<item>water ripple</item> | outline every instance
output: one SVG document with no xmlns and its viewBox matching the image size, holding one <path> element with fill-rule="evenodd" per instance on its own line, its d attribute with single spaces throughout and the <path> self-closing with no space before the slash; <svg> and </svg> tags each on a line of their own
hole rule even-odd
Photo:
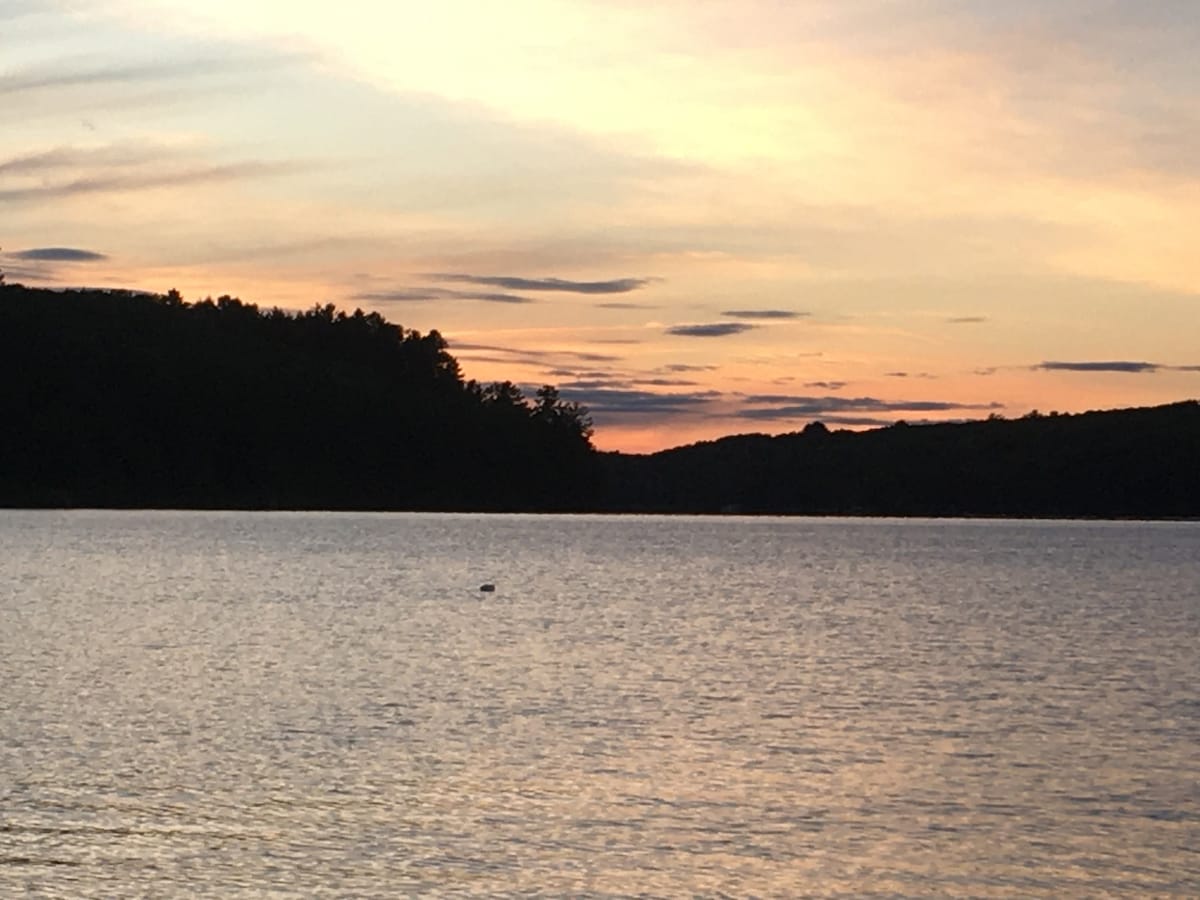
<svg viewBox="0 0 1200 900">
<path fill-rule="evenodd" d="M 0 895 L 269 897 L 516 896 L 645 897 L 1200 896 L 1200 527 L 1191 524 L 1019 523 L 199 513 L 11 512 L 0 514 Z M 474 585 L 496 579 L 498 592 L 481 602 Z"/>
</svg>

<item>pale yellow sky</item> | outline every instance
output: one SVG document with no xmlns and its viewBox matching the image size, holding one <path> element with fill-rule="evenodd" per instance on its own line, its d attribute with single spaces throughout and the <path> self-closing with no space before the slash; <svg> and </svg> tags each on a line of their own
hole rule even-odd
<svg viewBox="0 0 1200 900">
<path fill-rule="evenodd" d="M 327 301 L 376 309 L 403 325 L 445 333 L 469 377 L 555 384 L 593 408 L 599 447 L 647 450 L 735 431 L 793 431 L 817 417 L 835 426 L 1151 404 L 1200 395 L 1199 308 L 1200 92 L 1193 60 L 1200 10 L 1171 0 L 1139 4 L 846 0 L 701 0 L 652 4 L 566 0 L 443 3 L 23 0 L 0 14 L 0 247 L 9 280 L 52 285 L 91 284 L 238 296 L 294 308 Z"/>
</svg>

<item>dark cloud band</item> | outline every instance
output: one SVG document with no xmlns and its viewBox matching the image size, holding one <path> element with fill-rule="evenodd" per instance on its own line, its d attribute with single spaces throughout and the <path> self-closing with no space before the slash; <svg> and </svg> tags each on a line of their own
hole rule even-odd
<svg viewBox="0 0 1200 900">
<path fill-rule="evenodd" d="M 745 402 L 752 405 L 738 412 L 738 417 L 753 419 L 786 419 L 840 416 L 857 413 L 938 412 L 965 410 L 991 410 L 1003 408 L 1001 403 L 965 404 L 956 402 L 931 400 L 925 401 L 891 401 L 869 397 L 847 398 L 828 396 L 753 395 L 745 397 Z"/>
<path fill-rule="evenodd" d="M 1083 361 L 1079 362 L 1057 361 L 1045 361 L 1033 368 L 1048 371 L 1103 372 L 1133 373 L 1134 374 L 1155 372 L 1163 367 L 1158 364 L 1144 361 Z"/>
<path fill-rule="evenodd" d="M 643 287 L 650 282 L 648 278 L 623 278 L 604 281 L 575 281 L 551 277 L 541 278 L 528 278 L 513 276 L 497 276 L 456 273 L 434 273 L 426 277 L 435 281 L 472 284 L 517 290 L 578 293 L 593 295 L 626 293 Z"/>
<path fill-rule="evenodd" d="M 1086 372 L 1096 373 L 1103 372 L 1130 374 L 1152 374 L 1162 371 L 1176 371 L 1189 372 L 1200 371 L 1200 365 L 1170 365 L 1145 361 L 1110 360 L 1106 361 L 1046 361 L 1032 367 L 1036 370 L 1049 371 Z"/>
<path fill-rule="evenodd" d="M 567 399 L 577 401 L 587 406 L 592 413 L 611 417 L 616 416 L 678 413 L 690 410 L 698 410 L 721 395 L 717 391 L 709 391 L 678 393 L 663 393 L 634 389 L 623 389 L 607 387 L 590 388 L 586 384 L 577 387 L 567 383 L 561 386 L 562 395 Z"/>
<path fill-rule="evenodd" d="M 14 258 L 30 261 L 88 262 L 107 260 L 107 256 L 101 253 L 77 248 L 59 247 L 47 247 L 45 248 L 34 248 L 22 251 L 18 251 L 11 254 Z"/>
<path fill-rule="evenodd" d="M 448 289 L 423 287 L 417 288 L 367 292 L 354 295 L 354 300 L 382 303 L 396 302 L 427 302 L 441 300 L 474 300 L 494 303 L 511 304 L 525 304 L 537 302 L 532 298 L 501 292 L 483 292 L 459 291 Z"/>
<path fill-rule="evenodd" d="M 670 335 L 692 337 L 722 337 L 740 334 L 758 327 L 752 324 L 737 322 L 730 323 L 717 323 L 673 326 L 666 329 L 666 333 Z"/>
<path fill-rule="evenodd" d="M 785 320 L 808 317 L 811 313 L 798 311 L 775 309 L 743 309 L 741 310 L 729 310 L 721 312 L 722 316 L 741 319 L 762 320 Z"/>
</svg>

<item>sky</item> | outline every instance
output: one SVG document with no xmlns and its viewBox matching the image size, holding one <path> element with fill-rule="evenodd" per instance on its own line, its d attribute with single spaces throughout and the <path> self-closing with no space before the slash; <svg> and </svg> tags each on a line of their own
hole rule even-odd
<svg viewBox="0 0 1200 900">
<path fill-rule="evenodd" d="M 734 433 L 797 431 L 813 420 L 847 428 L 1149 405 L 1200 397 L 1200 5 L 1191 0 L 539 0 L 410 2 L 263 0 L 0 0 L 0 265 L 10 283 L 181 291 L 189 301 L 228 293 L 265 307 L 308 308 L 317 303 L 377 311 L 404 327 L 441 332 L 468 378 L 554 385 L 592 410 L 598 448 L 644 452 Z"/>
</svg>

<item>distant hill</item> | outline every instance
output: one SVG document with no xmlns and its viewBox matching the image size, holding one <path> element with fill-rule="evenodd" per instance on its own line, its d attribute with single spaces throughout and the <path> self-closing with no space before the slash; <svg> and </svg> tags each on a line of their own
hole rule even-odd
<svg viewBox="0 0 1200 900">
<path fill-rule="evenodd" d="M 394 509 L 565 509 L 588 503 L 597 480 L 587 411 L 561 399 L 550 386 L 528 401 L 513 384 L 465 382 L 441 335 L 404 329 L 373 313 L 345 313 L 328 304 L 300 313 L 263 309 L 229 296 L 188 304 L 174 292 L 161 296 L 119 291 L 52 291 L 0 285 L 0 506 Z"/>
<path fill-rule="evenodd" d="M 122 291 L 52 291 L 0 284 L 0 507 L 290 508 L 390 510 L 548 510 L 933 516 L 1200 517 L 1200 405 L 1195 400 L 1153 408 L 938 425 L 902 425 L 865 432 L 831 431 L 819 424 L 782 436 L 740 435 L 647 455 L 595 452 L 587 409 L 562 400 L 550 385 L 528 399 L 510 381 L 485 385 L 465 380 L 439 333 L 407 330 L 374 313 L 346 312 L 327 304 L 299 313 L 262 309 L 229 296 L 187 304 L 175 291 L 162 296 Z"/>
<path fill-rule="evenodd" d="M 749 513 L 929 516 L 1090 517 L 1200 517 L 1200 404 L 1193 400 L 1159 407 L 981 421 L 960 424 L 898 425 L 865 432 L 830 432 L 818 424 L 783 436 L 741 435 L 641 456 L 604 455 L 607 509 L 699 513 L 730 511 Z"/>
</svg>

